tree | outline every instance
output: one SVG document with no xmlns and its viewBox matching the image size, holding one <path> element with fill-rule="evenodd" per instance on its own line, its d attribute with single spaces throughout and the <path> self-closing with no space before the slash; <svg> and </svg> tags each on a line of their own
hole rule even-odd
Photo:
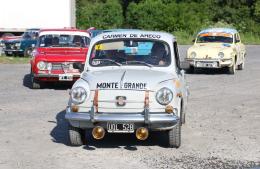
<svg viewBox="0 0 260 169">
<path fill-rule="evenodd" d="M 81 28 L 82 29 L 86 29 L 90 27 L 95 27 L 99 29 L 106 29 L 122 27 L 124 18 L 123 17 L 123 12 L 121 4 L 116 0 L 108 0 L 104 2 L 102 1 L 89 2 L 85 2 L 84 6 L 78 8 L 77 17 L 77 27 Z"/>
</svg>

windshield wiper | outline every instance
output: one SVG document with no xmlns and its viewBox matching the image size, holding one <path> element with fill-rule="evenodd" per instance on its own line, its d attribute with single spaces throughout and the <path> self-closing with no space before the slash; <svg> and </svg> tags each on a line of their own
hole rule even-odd
<svg viewBox="0 0 260 169">
<path fill-rule="evenodd" d="M 122 63 L 128 64 L 131 63 L 129 64 L 133 63 L 137 63 L 142 64 L 151 68 L 152 67 L 154 66 L 150 64 L 143 61 L 127 61 Z"/>
<path fill-rule="evenodd" d="M 111 59 L 93 59 L 93 61 L 108 61 L 113 63 L 119 66 L 122 66 L 122 64 L 115 61 Z"/>
</svg>

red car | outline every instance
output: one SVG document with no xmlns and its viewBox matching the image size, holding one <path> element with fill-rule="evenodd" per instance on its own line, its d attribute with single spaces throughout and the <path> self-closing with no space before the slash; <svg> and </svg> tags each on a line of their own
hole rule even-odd
<svg viewBox="0 0 260 169">
<path fill-rule="evenodd" d="M 74 68 L 73 64 L 82 63 L 84 64 L 90 41 L 90 36 L 88 32 L 82 30 L 74 29 L 45 29 L 40 31 L 38 41 L 35 49 L 32 54 L 31 65 L 31 76 L 32 88 L 41 88 L 45 82 L 74 82 L 80 77 L 80 73 L 79 69 Z"/>
</svg>

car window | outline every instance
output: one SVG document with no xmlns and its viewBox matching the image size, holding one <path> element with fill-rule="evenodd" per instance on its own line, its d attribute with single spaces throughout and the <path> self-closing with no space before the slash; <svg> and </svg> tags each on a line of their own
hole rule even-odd
<svg viewBox="0 0 260 169">
<path fill-rule="evenodd" d="M 233 36 L 232 34 L 224 33 L 203 33 L 198 35 L 196 43 L 233 43 Z"/>
<path fill-rule="evenodd" d="M 169 45 L 164 42 L 160 41 L 151 40 L 129 39 L 123 39 L 125 40 L 104 41 L 97 43 L 92 49 L 89 62 L 91 66 L 114 66 L 115 64 L 120 65 L 126 65 L 131 66 L 129 65 L 142 66 L 146 65 L 153 66 L 158 66 L 162 67 L 169 66 L 171 61 L 170 54 L 170 50 Z"/>
<path fill-rule="evenodd" d="M 240 38 L 238 34 L 235 34 L 235 41 L 236 43 L 240 42 Z"/>
<path fill-rule="evenodd" d="M 78 35 L 58 34 L 49 34 L 41 36 L 40 35 L 38 47 L 88 47 L 89 43 L 90 43 L 90 39 L 88 37 L 84 36 Z"/>
</svg>

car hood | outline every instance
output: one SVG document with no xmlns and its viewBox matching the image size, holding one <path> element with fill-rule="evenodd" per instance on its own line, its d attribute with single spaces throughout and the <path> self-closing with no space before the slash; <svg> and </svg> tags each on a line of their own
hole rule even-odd
<svg viewBox="0 0 260 169">
<path fill-rule="evenodd" d="M 196 44 L 189 49 L 189 55 L 192 52 L 196 52 L 196 58 L 202 58 L 200 59 L 209 58 L 217 58 L 219 52 L 225 52 L 229 50 L 232 50 L 233 45 L 232 44 L 222 43 L 203 43 L 199 44 Z"/>
<path fill-rule="evenodd" d="M 100 89 L 119 89 L 140 90 L 155 90 L 157 86 L 163 83 L 174 79 L 174 74 L 153 70 L 142 70 L 122 69 L 118 69 L 116 70 L 109 70 L 101 71 L 87 72 L 83 73 L 82 78 L 86 81 L 87 81 L 89 85 L 91 90 Z"/>
<path fill-rule="evenodd" d="M 86 60 L 86 56 L 88 49 L 89 48 L 38 48 L 37 51 L 37 58 L 42 60 L 56 62 L 60 62 L 77 61 L 83 62 Z"/>
</svg>

